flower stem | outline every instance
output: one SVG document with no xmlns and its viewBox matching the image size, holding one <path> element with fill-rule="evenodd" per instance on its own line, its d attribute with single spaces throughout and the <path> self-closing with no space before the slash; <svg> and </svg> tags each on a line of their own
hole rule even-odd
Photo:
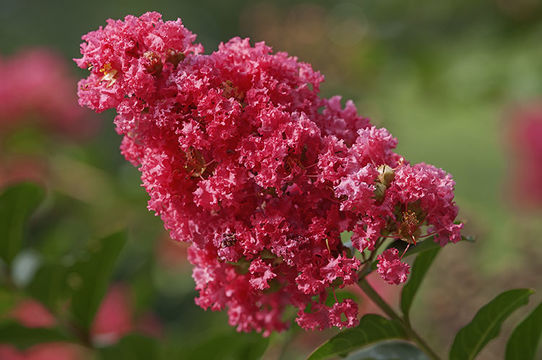
<svg viewBox="0 0 542 360">
<path fill-rule="evenodd" d="M 397 314 L 391 307 L 373 288 L 367 281 L 364 277 L 359 283 L 359 286 L 370 299 L 387 315 L 393 320 L 397 321 L 401 325 L 405 331 L 409 339 L 416 343 L 431 359 L 436 360 L 440 360 L 440 357 L 430 347 L 412 328 L 409 323 Z"/>
</svg>

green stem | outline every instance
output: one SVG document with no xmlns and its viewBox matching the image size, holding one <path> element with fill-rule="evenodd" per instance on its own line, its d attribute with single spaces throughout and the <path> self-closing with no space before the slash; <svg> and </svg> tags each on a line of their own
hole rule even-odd
<svg viewBox="0 0 542 360">
<path fill-rule="evenodd" d="M 379 238 L 376 242 L 374 249 L 366 260 L 364 255 L 364 260 L 362 264 L 364 264 L 364 265 L 360 271 L 359 270 L 358 277 L 359 281 L 363 280 L 364 278 L 372 272 L 371 268 L 374 260 L 377 254 L 377 251 L 379 247 L 383 244 L 384 240 L 383 238 Z"/>
<path fill-rule="evenodd" d="M 440 358 L 420 336 L 413 330 L 411 326 L 392 309 L 388 304 L 372 287 L 367 281 L 366 279 L 362 279 L 359 283 L 359 286 L 370 299 L 387 315 L 392 319 L 396 321 L 403 327 L 409 338 L 417 344 L 431 359 L 436 360 L 440 360 Z"/>
</svg>

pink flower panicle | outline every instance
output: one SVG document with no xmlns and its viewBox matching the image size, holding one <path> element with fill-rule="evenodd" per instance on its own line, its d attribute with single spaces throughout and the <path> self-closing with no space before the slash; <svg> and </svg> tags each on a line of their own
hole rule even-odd
<svg viewBox="0 0 542 360">
<path fill-rule="evenodd" d="M 351 327 L 357 324 L 357 305 L 347 300 L 326 306 L 329 290 L 356 283 L 361 263 L 339 239 L 343 231 L 354 231 L 353 244 L 360 251 L 374 247 L 376 239 L 386 232 L 408 240 L 419 235 L 422 227 L 435 232 L 441 244 L 456 240 L 461 226 L 452 225 L 458 210 L 453 202 L 453 182 L 445 172 L 424 164 L 411 166 L 393 151 L 398 142 L 384 129 L 375 128 L 366 118 L 359 116 L 352 101 L 342 108 L 339 97 L 320 98 L 317 91 L 324 78 L 309 65 L 280 52 L 274 54 L 264 43 L 250 44 L 248 39 L 233 38 L 209 55 L 202 55 L 203 48 L 179 20 L 163 22 L 158 13 L 147 13 L 140 17 L 127 16 L 123 21 L 109 20 L 107 26 L 84 36 L 78 66 L 90 69 L 90 76 L 79 83 L 80 103 L 97 111 L 115 107 L 117 132 L 123 136 L 121 151 L 140 170 L 143 184 L 150 196 L 148 208 L 160 216 L 174 240 L 191 242 L 187 256 L 194 266 L 193 275 L 199 295 L 195 302 L 202 308 L 216 310 L 227 309 L 230 323 L 240 331 L 258 330 L 266 334 L 285 329 L 284 309 L 290 305 L 298 308 L 297 323 L 304 328 Z M 408 225 L 404 214 L 410 214 Z"/>
</svg>

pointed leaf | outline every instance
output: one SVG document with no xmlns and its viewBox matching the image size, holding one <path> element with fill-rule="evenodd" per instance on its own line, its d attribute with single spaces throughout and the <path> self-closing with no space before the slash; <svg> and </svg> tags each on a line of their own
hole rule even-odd
<svg viewBox="0 0 542 360">
<path fill-rule="evenodd" d="M 17 302 L 18 301 L 17 296 L 12 290 L 9 290 L 5 288 L 0 288 L 0 318 L 4 317 L 7 312 L 14 308 Z"/>
<path fill-rule="evenodd" d="M 48 308 L 55 313 L 60 299 L 66 295 L 67 283 L 67 269 L 65 266 L 58 264 L 45 264 L 39 268 L 31 282 L 26 288 L 26 292 Z"/>
<path fill-rule="evenodd" d="M 226 360 L 249 359 L 260 359 L 265 351 L 269 343 L 269 338 L 263 338 L 260 334 L 252 333 L 248 334 L 230 333 L 226 333 L 207 337 L 200 343 L 188 349 L 182 349 L 183 353 L 181 358 L 189 360 L 197 360 L 201 359 L 210 360 Z"/>
<path fill-rule="evenodd" d="M 467 360 L 474 359 L 487 343 L 498 335 L 502 324 L 507 317 L 518 308 L 527 304 L 529 296 L 535 291 L 530 289 L 514 289 L 502 293 L 480 309 L 471 322 L 460 330 L 456 336 L 450 352 L 450 360 Z"/>
<path fill-rule="evenodd" d="M 158 357 L 158 344 L 155 339 L 139 334 L 129 334 L 121 339 L 119 342 L 111 346 L 100 349 L 100 358 L 104 360 L 131 359 L 135 360 L 142 359 L 140 360 L 155 359 Z"/>
<path fill-rule="evenodd" d="M 35 184 L 27 183 L 21 183 L 8 188 L 0 195 L 0 256 L 9 266 L 22 247 L 23 239 L 24 227 L 28 219 L 44 199 L 45 193 L 43 189 Z"/>
<path fill-rule="evenodd" d="M 73 289 L 73 294 L 71 300 L 71 309 L 74 321 L 85 329 L 89 329 L 91 325 L 97 310 L 107 289 L 110 277 L 112 273 L 117 259 L 126 241 L 126 237 L 123 231 L 102 239 L 95 244 L 86 258 L 81 260 L 74 265 L 68 275 L 68 281 Z"/>
<path fill-rule="evenodd" d="M 404 258 L 424 252 L 442 248 L 440 244 L 434 241 L 434 236 L 431 236 L 422 241 L 419 241 L 416 246 L 410 245 L 409 249 L 405 253 L 403 256 Z M 394 248 L 398 249 L 401 254 L 406 250 L 408 243 L 402 240 L 396 240 L 390 244 L 387 248 Z M 462 236 L 461 241 L 470 242 L 475 242 L 474 238 L 470 236 Z M 371 265 L 371 271 L 376 270 L 378 262 L 376 259 Z"/>
<path fill-rule="evenodd" d="M 351 299 L 355 301 L 357 303 L 359 303 L 358 296 L 355 294 L 349 291 L 338 289 L 337 289 L 334 294 L 332 290 L 328 292 L 328 295 L 325 301 L 325 305 L 329 307 L 332 307 L 336 302 L 340 303 L 347 299 Z"/>
<path fill-rule="evenodd" d="M 404 341 L 386 341 L 384 342 L 380 342 L 365 349 L 358 351 L 352 353 L 343 360 L 430 360 L 425 353 L 414 345 Z"/>
<path fill-rule="evenodd" d="M 519 359 L 526 360 L 531 360 L 535 358 L 541 335 L 542 335 L 542 303 L 541 303 L 519 324 L 513 332 L 508 341 L 506 349 L 506 359 L 509 360 Z"/>
<path fill-rule="evenodd" d="M 401 325 L 394 321 L 375 314 L 368 314 L 361 319 L 359 325 L 355 328 L 348 329 L 341 332 L 324 343 L 309 356 L 308 360 L 326 359 L 330 357 L 351 352 L 376 343 L 380 341 L 392 339 L 405 339 L 406 335 Z"/>
<path fill-rule="evenodd" d="M 409 312 L 415 296 L 424 278 L 426 273 L 439 252 L 441 248 L 437 246 L 437 248 L 420 253 L 416 258 L 413 264 L 412 271 L 408 281 L 403 287 L 401 295 L 401 309 L 408 322 Z"/>
<path fill-rule="evenodd" d="M 40 343 L 57 342 L 72 342 L 76 340 L 68 336 L 57 329 L 53 328 L 28 328 L 14 322 L 0 323 L 0 342 L 9 344 L 19 348 L 26 348 Z"/>
</svg>

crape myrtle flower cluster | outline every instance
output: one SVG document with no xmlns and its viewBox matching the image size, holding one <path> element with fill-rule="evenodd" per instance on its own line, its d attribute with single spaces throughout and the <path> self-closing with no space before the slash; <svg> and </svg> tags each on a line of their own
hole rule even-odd
<svg viewBox="0 0 542 360">
<path fill-rule="evenodd" d="M 284 310 L 291 305 L 297 309 L 296 321 L 303 328 L 353 327 L 357 324 L 358 305 L 350 299 L 327 306 L 326 300 L 336 289 L 355 283 L 364 261 L 358 252 L 376 251 L 384 236 L 413 241 L 427 233 L 432 233 L 440 244 L 459 241 L 461 225 L 453 224 L 458 211 L 453 201 L 453 181 L 448 173 L 425 164 L 411 165 L 393 151 L 397 142 L 386 129 L 377 128 L 359 114 L 350 100 L 342 107 L 340 97 L 322 98 L 317 94 L 324 77 L 306 64 L 282 52 L 274 53 L 263 43 L 250 44 L 248 39 L 233 38 L 209 55 L 204 55 L 202 46 L 194 42 L 195 36 L 182 25 L 181 20 L 163 22 L 159 13 L 146 13 L 140 17 L 128 16 L 122 21 L 109 20 L 107 26 L 84 36 L 81 48 L 82 58 L 75 60 L 79 66 L 90 70 L 90 76 L 79 83 L 80 104 L 98 111 L 116 108 L 115 128 L 123 137 L 121 152 L 140 170 L 143 184 L 150 197 L 148 208 L 160 216 L 173 239 L 192 243 L 187 255 L 194 266 L 193 275 L 199 295 L 195 302 L 202 308 L 216 310 L 227 309 L 230 323 L 240 331 L 263 331 L 264 335 L 287 328 Z M 391 284 L 406 280 L 408 265 L 400 264 L 399 254 L 389 253 L 379 265 L 379 273 Z M 344 231 L 353 231 L 352 247 L 345 246 L 339 236 Z"/>
</svg>

